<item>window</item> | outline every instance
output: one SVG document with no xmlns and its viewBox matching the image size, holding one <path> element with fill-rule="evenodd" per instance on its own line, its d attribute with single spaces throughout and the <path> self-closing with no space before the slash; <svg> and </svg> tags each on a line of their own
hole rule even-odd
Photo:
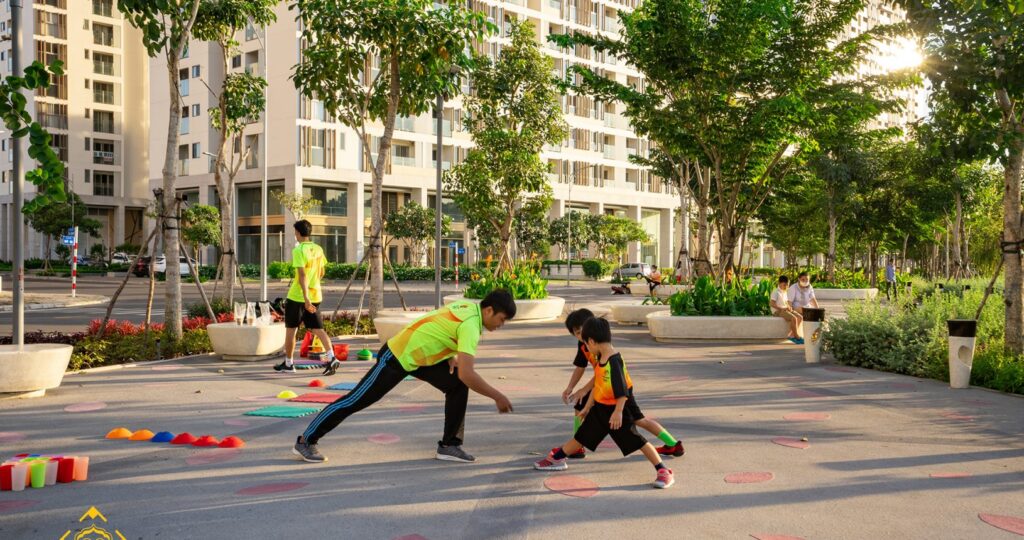
<svg viewBox="0 0 1024 540">
<path fill-rule="evenodd" d="M 87 183 L 91 183 L 91 172 L 89 169 L 85 169 L 84 172 L 84 182 Z"/>
<path fill-rule="evenodd" d="M 101 16 L 110 17 L 112 16 L 112 10 L 113 0 L 92 0 L 93 8 L 93 14 Z"/>
<path fill-rule="evenodd" d="M 447 198 L 442 198 L 442 215 L 450 216 L 453 222 L 458 223 L 466 222 L 465 216 L 460 207 L 451 200 Z M 428 195 L 428 204 L 431 209 L 436 208 L 436 195 Z"/>
<path fill-rule="evenodd" d="M 196 117 L 200 116 L 200 105 L 198 104 L 193 104 L 192 107 L 192 111 L 191 115 L 192 117 Z"/>
<path fill-rule="evenodd" d="M 178 150 L 178 176 L 185 176 L 189 175 L 189 145 L 185 144 L 186 145 L 179 145 Z"/>
<path fill-rule="evenodd" d="M 312 130 L 311 147 L 311 154 L 310 165 L 314 166 L 325 167 L 325 130 Z"/>
<path fill-rule="evenodd" d="M 199 78 L 201 75 L 201 66 L 198 65 L 191 67 L 192 71 L 192 78 Z"/>
<path fill-rule="evenodd" d="M 66 0 L 35 0 L 34 4 L 41 5 L 45 5 L 58 8 L 59 9 L 66 9 Z"/>
<path fill-rule="evenodd" d="M 84 141 L 84 148 L 87 152 L 91 150 L 91 138 L 85 136 Z"/>
<path fill-rule="evenodd" d="M 338 216 L 347 216 L 347 190 L 343 188 L 334 188 L 314 186 L 304 186 L 304 194 L 322 202 L 321 206 L 313 208 L 310 212 L 311 215 Z"/>
<path fill-rule="evenodd" d="M 242 59 L 240 54 L 232 57 L 231 62 L 231 67 L 233 68 L 237 68 L 241 67 Z"/>
<path fill-rule="evenodd" d="M 105 46 L 114 46 L 114 28 L 109 25 L 97 23 L 94 23 L 92 28 L 93 34 L 94 44 Z"/>
<path fill-rule="evenodd" d="M 252 24 L 248 23 L 245 29 L 245 40 L 250 41 L 257 38 L 256 30 Z"/>
<path fill-rule="evenodd" d="M 189 72 L 188 68 L 184 68 L 179 71 L 179 91 L 180 95 L 184 97 L 189 95 Z"/>
<path fill-rule="evenodd" d="M 114 58 L 112 54 L 109 54 L 97 52 L 93 54 L 93 61 L 94 73 L 104 75 L 114 75 Z"/>
<path fill-rule="evenodd" d="M 94 144 L 93 157 L 93 164 L 110 165 L 115 165 L 115 145 L 114 141 L 104 140 L 97 139 Z"/>
<path fill-rule="evenodd" d="M 95 171 L 93 175 L 93 195 L 102 196 L 114 196 L 114 173 L 110 172 Z"/>
<path fill-rule="evenodd" d="M 336 154 L 335 139 L 337 134 L 336 130 L 316 129 L 306 126 L 299 126 L 300 156 L 300 166 L 310 166 L 323 167 L 332 169 L 336 167 Z"/>
<path fill-rule="evenodd" d="M 111 111 L 105 111 L 95 110 L 93 116 L 93 131 L 105 133 L 115 133 L 114 120 L 114 113 Z"/>
<path fill-rule="evenodd" d="M 66 45 L 38 40 L 36 42 L 36 55 L 35 59 L 46 65 L 50 65 L 53 61 L 58 60 L 67 65 L 67 49 Z M 67 99 L 67 75 L 53 78 L 52 85 L 44 89 L 37 89 L 36 95 L 41 96 L 51 97 L 59 99 Z"/>
<path fill-rule="evenodd" d="M 52 134 L 51 146 L 58 156 L 61 161 L 68 161 L 68 135 L 58 134 Z"/>
<path fill-rule="evenodd" d="M 237 212 L 239 217 L 253 217 L 261 215 L 260 200 L 260 187 L 247 187 L 238 189 L 238 195 L 237 199 L 238 203 Z M 280 186 L 272 186 L 268 188 L 268 215 L 284 215 L 284 210 L 276 198 L 275 193 L 283 193 L 284 189 Z"/>
<path fill-rule="evenodd" d="M 326 259 L 333 262 L 346 262 L 346 250 L 347 228 L 343 226 L 314 226 L 312 236 L 312 241 L 319 245 L 323 249 Z"/>
<path fill-rule="evenodd" d="M 97 81 L 93 86 L 93 90 L 94 102 L 114 105 L 114 83 L 102 82 Z"/>
<path fill-rule="evenodd" d="M 41 126 L 47 128 L 64 129 L 68 129 L 68 106 L 63 104 L 55 104 L 36 101 L 37 119 Z"/>
<path fill-rule="evenodd" d="M 35 10 L 35 33 L 40 36 L 46 36 L 61 39 L 66 39 L 66 15 L 62 14 L 38 10 Z"/>
<path fill-rule="evenodd" d="M 201 147 L 200 143 L 193 143 L 191 146 L 191 155 L 194 160 L 200 158 L 201 152 Z"/>
</svg>

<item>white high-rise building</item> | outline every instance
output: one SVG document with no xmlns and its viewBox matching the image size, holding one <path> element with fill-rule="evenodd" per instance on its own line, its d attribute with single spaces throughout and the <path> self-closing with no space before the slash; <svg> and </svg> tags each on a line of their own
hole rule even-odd
<svg viewBox="0 0 1024 540">
<path fill-rule="evenodd" d="M 149 130 L 149 59 L 141 40 L 141 33 L 130 25 L 118 11 L 115 0 L 22 0 L 20 62 L 22 68 L 37 60 L 47 64 L 57 58 L 64 63 L 65 75 L 58 78 L 49 89 L 29 96 L 28 110 L 53 136 L 52 146 L 65 163 L 70 188 L 81 197 L 88 208 L 88 215 L 102 224 L 99 239 L 83 235 L 80 240 L 80 254 L 86 254 L 93 244 L 100 243 L 109 249 L 123 243 L 142 243 L 146 233 L 144 210 L 151 199 L 148 178 Z M 0 230 L 0 259 L 9 260 L 13 257 L 9 231 L 13 229 L 12 181 L 13 151 L 9 133 L 0 133 Z M 25 258 L 45 257 L 43 236 L 26 225 Z M 0 43 L 0 75 L 10 75 L 12 65 L 10 40 Z M 9 35 L 11 28 L 10 2 L 3 2 L 0 8 L 0 34 Z M 28 157 L 28 140 L 21 144 L 23 172 L 31 170 L 35 162 Z M 30 200 L 34 194 L 34 185 L 25 183 L 25 199 Z"/>
<path fill-rule="evenodd" d="M 307 217 L 314 225 L 314 237 L 333 261 L 357 261 L 361 257 L 368 234 L 371 175 L 365 165 L 356 133 L 329 117 L 320 101 L 303 99 L 289 78 L 299 56 L 300 34 L 295 14 L 280 4 L 277 21 L 267 29 L 251 28 L 239 33 L 240 52 L 228 62 L 230 71 L 254 70 L 261 75 L 269 64 L 269 190 L 311 194 L 324 203 Z M 547 149 L 542 155 L 552 166 L 551 178 L 555 199 L 550 216 L 559 218 L 569 209 L 626 216 L 641 222 L 651 235 L 650 243 L 630 246 L 628 260 L 671 266 L 673 260 L 673 216 L 679 200 L 667 184 L 627 160 L 631 153 L 647 153 L 649 143 L 633 134 L 618 105 L 598 103 L 584 96 L 566 96 L 562 104 L 572 133 L 561 147 Z M 628 84 L 643 85 L 643 78 L 634 69 L 582 46 L 572 50 L 559 49 L 546 41 L 547 34 L 574 31 L 617 33 L 616 10 L 631 10 L 638 1 L 473 0 L 469 6 L 488 15 L 502 31 L 478 49 L 493 54 L 507 39 L 508 22 L 514 18 L 532 22 L 544 51 L 554 59 L 556 71 L 563 75 L 572 64 L 588 65 Z M 183 121 L 178 151 L 178 191 L 190 202 L 217 205 L 210 153 L 215 154 L 220 135 L 209 124 L 208 110 L 216 101 L 209 88 L 220 89 L 224 76 L 218 44 L 191 42 L 188 58 L 182 59 L 177 83 L 181 85 Z M 387 213 L 411 201 L 432 206 L 435 196 L 436 122 L 431 113 L 413 118 L 398 118 L 390 164 L 385 180 L 383 206 Z M 258 262 L 260 199 L 264 136 L 260 120 L 248 126 L 234 150 L 253 149 L 237 177 L 238 254 L 241 262 Z M 464 124 L 460 99 L 446 103 L 443 113 L 443 144 L 439 153 L 443 169 L 461 161 L 472 143 Z M 286 259 L 293 243 L 291 218 L 272 197 L 269 203 L 269 260 Z M 161 59 L 155 59 L 150 69 L 151 133 L 165 134 L 168 108 L 167 76 Z M 444 261 L 453 261 L 450 243 L 466 250 L 461 262 L 473 262 L 476 252 L 471 231 L 467 231 L 459 209 L 445 203 L 445 212 L 455 219 L 454 235 L 444 241 Z M 163 136 L 151 137 L 149 175 L 153 187 L 159 186 L 165 145 Z M 393 243 L 388 249 L 392 260 L 399 263 L 410 257 L 404 247 Z M 379 125 L 372 133 L 379 136 L 383 130 Z"/>
</svg>

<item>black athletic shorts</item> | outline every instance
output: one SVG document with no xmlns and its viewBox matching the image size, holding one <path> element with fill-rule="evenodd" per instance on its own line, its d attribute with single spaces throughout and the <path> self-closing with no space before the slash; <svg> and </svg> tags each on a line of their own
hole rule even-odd
<svg viewBox="0 0 1024 540">
<path fill-rule="evenodd" d="M 623 410 L 622 426 L 616 430 L 611 430 L 609 423 L 615 407 L 599 403 L 595 403 L 574 435 L 574 439 L 589 450 L 594 451 L 604 438 L 610 435 L 625 457 L 647 445 L 647 440 L 638 433 L 635 422 L 628 407 Z"/>
<path fill-rule="evenodd" d="M 634 422 L 638 421 L 646 417 L 645 416 L 639 407 L 633 395 L 632 389 L 630 389 L 626 403 L 624 407 L 624 411 L 628 411 Z M 584 395 L 578 403 L 574 405 L 575 410 L 581 411 L 589 399 L 590 392 Z"/>
<path fill-rule="evenodd" d="M 285 322 L 286 328 L 298 328 L 301 322 L 307 330 L 319 329 L 323 329 L 323 322 L 322 315 L 319 310 L 319 303 L 311 304 L 317 309 L 313 313 L 306 311 L 304 302 L 297 302 L 288 298 L 285 302 Z"/>
</svg>

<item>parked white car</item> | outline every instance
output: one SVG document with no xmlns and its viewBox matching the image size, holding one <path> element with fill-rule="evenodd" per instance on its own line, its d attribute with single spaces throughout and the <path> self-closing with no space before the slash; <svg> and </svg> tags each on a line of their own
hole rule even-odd
<svg viewBox="0 0 1024 540">
<path fill-rule="evenodd" d="M 628 263 L 621 266 L 613 272 L 613 276 L 621 278 L 641 278 L 652 274 L 654 269 L 652 265 L 645 263 Z"/>
<path fill-rule="evenodd" d="M 156 259 L 154 269 L 154 273 L 162 273 L 166 272 L 167 268 L 166 260 L 164 256 L 158 256 Z M 189 265 L 184 256 L 179 256 L 179 275 L 185 276 L 190 275 Z M 194 259 L 190 259 L 193 266 L 198 266 L 196 261 Z"/>
<path fill-rule="evenodd" d="M 117 252 L 112 255 L 110 262 L 112 264 L 131 264 L 134 259 L 134 256 L 131 256 L 126 253 L 122 252 Z"/>
</svg>

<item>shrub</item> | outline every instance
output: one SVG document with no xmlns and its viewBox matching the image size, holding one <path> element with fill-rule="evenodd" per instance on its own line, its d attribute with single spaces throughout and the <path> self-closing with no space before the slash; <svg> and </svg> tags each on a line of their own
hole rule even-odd
<svg viewBox="0 0 1024 540">
<path fill-rule="evenodd" d="M 277 261 L 275 262 L 271 262 L 268 266 L 268 277 L 275 279 L 279 279 L 292 278 L 295 274 L 294 269 L 289 263 Z"/>
<path fill-rule="evenodd" d="M 468 284 L 464 293 L 466 298 L 475 299 L 481 299 L 495 289 L 504 289 L 510 292 L 515 300 L 530 300 L 547 298 L 548 294 L 546 288 L 548 282 L 539 276 L 536 265 L 528 264 L 520 264 L 510 270 L 502 272 L 494 276 L 485 273 L 475 273 L 471 275 L 471 280 Z"/>
<path fill-rule="evenodd" d="M 233 306 L 229 303 L 227 298 L 222 296 L 217 296 L 209 299 L 211 307 L 216 315 L 229 314 L 233 314 Z M 205 304 L 200 301 L 188 305 L 187 310 L 188 317 L 205 317 L 208 315 Z"/>
<path fill-rule="evenodd" d="M 593 279 L 599 279 L 611 273 L 612 269 L 612 264 L 597 260 L 585 260 L 582 264 L 583 270 L 585 275 Z"/>
<path fill-rule="evenodd" d="M 44 259 L 34 258 L 24 260 L 24 265 L 25 269 L 39 269 L 43 268 L 44 264 Z"/>
<path fill-rule="evenodd" d="M 770 297 L 774 284 L 768 280 L 763 280 L 756 285 L 751 284 L 749 279 L 735 279 L 731 285 L 717 286 L 709 276 L 702 276 L 696 280 L 692 289 L 677 292 L 669 298 L 672 316 L 761 316 L 770 315 Z"/>
</svg>

